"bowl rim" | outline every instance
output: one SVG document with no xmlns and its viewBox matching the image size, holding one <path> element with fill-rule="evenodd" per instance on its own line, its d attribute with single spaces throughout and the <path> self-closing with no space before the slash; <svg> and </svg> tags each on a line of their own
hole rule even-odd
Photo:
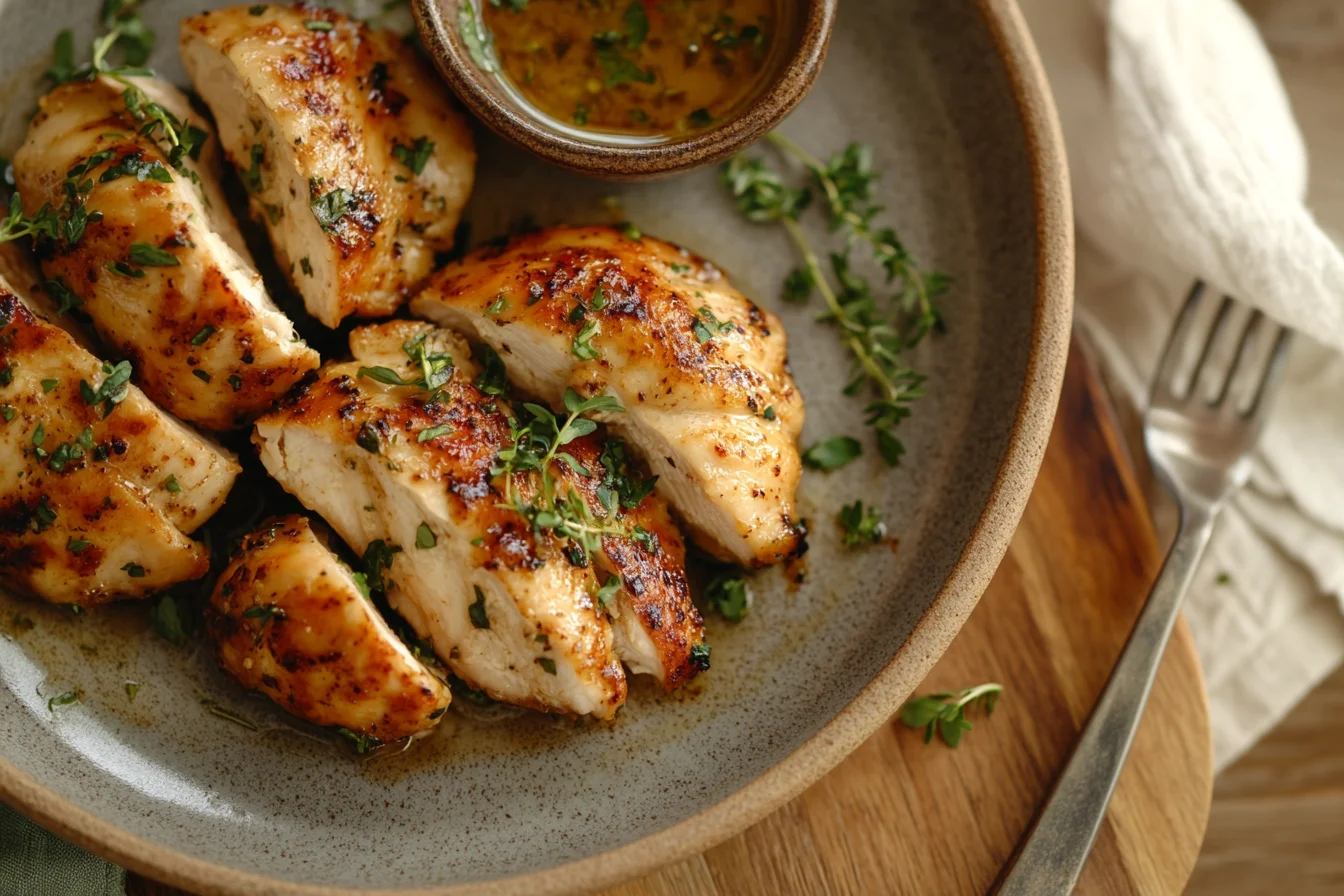
<svg viewBox="0 0 1344 896">
<path fill-rule="evenodd" d="M 1033 334 L 1021 399 L 1007 449 L 984 508 L 953 570 L 906 643 L 838 714 L 783 760 L 721 801 L 672 826 L 612 850 L 555 867 L 518 876 L 428 888 L 338 889 L 280 880 L 199 859 L 132 834 L 45 788 L 8 760 L 0 756 L 0 799 L 55 833 L 133 871 L 204 896 L 240 896 L 263 893 L 273 896 L 550 896 L 608 887 L 703 851 L 744 830 L 821 778 L 891 717 L 939 659 L 974 608 L 1006 552 L 1039 471 L 1060 394 L 1071 333 L 1074 253 L 1071 196 L 1062 135 L 1042 65 L 1015 0 L 975 0 L 1007 71 L 1031 160 L 1038 246 Z"/>
<path fill-rule="evenodd" d="M 498 135 L 545 160 L 574 172 L 611 179 L 632 180 L 664 177 L 722 160 L 751 144 L 778 124 L 806 95 L 820 73 L 827 51 L 839 0 L 808 0 L 797 25 L 802 38 L 759 98 L 722 122 L 682 139 L 657 144 L 615 145 L 569 137 L 520 112 L 482 85 L 489 74 L 483 72 L 450 35 L 455 31 L 444 19 L 442 0 L 411 0 L 417 31 L 438 72 L 472 113 Z M 482 0 L 456 0 L 460 3 L 486 2 Z"/>
</svg>

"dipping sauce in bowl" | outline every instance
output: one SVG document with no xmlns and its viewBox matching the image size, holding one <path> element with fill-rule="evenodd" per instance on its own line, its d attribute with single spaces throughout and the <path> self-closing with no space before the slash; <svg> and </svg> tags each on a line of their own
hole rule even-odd
<svg viewBox="0 0 1344 896">
<path fill-rule="evenodd" d="M 673 138 L 707 129 L 753 99 L 760 91 L 771 63 L 779 22 L 776 0 L 501 0 L 483 0 L 483 15 L 503 75 L 539 113 L 586 130 L 651 138 Z"/>
<path fill-rule="evenodd" d="M 468 108 L 495 132 L 553 163 L 581 173 L 609 179 L 634 180 L 662 177 L 723 160 L 774 128 L 805 95 L 821 70 L 839 0 L 411 0 L 420 39 L 442 75 Z"/>
</svg>

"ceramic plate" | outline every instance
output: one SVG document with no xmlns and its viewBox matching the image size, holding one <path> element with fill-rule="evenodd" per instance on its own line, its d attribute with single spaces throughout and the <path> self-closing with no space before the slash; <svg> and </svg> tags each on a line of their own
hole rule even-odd
<svg viewBox="0 0 1344 896">
<path fill-rule="evenodd" d="M 828 62 L 812 92 L 782 129 L 816 154 L 830 154 L 852 139 L 874 144 L 887 217 L 919 259 L 955 278 L 944 304 L 947 333 L 927 340 L 915 361 L 929 376 L 928 393 L 901 428 L 909 452 L 900 470 L 886 470 L 873 450 L 839 473 L 806 475 L 799 500 L 812 525 L 805 583 L 793 588 L 779 568 L 756 576 L 756 605 L 741 624 L 709 621 L 714 666 L 689 693 L 667 699 L 639 686 L 614 724 L 572 724 L 534 715 L 488 723 L 451 714 L 447 725 L 403 754 L 362 761 L 223 679 L 200 639 L 175 648 L 147 628 L 145 607 L 118 607 L 81 616 L 6 598 L 0 611 L 0 795 L 49 827 L 125 865 L 200 893 L 553 893 L 601 886 L 705 848 L 749 824 L 823 774 L 896 710 L 961 627 L 1005 550 L 1041 460 L 1060 384 L 1069 333 L 1072 253 L 1065 164 L 1039 65 L 1011 0 L 842 3 Z M 808 404 L 804 442 L 841 432 L 865 437 L 861 401 L 840 395 L 848 363 L 832 329 L 812 322 L 815 309 L 780 302 L 780 283 L 795 262 L 783 232 L 742 222 L 711 169 L 652 185 L 618 186 L 559 173 L 482 132 L 477 191 L 467 213 L 476 242 L 495 236 L 526 215 L 540 223 L 601 219 L 603 197 L 617 195 L 631 221 L 714 259 L 748 295 L 780 312 L 787 326 L 794 372 Z M 94 35 L 97 5 L 88 0 L 0 0 L 0 66 L 10 126 L 30 112 L 34 81 L 57 29 L 72 26 L 79 47 Z M 882 509 L 900 545 L 845 550 L 833 521 L 839 505 L 859 498 Z M 176 56 L 175 21 L 202 8 L 200 1 L 154 0 L 144 10 L 160 38 L 155 67 L 185 84 Z M 50 712 L 47 698 L 78 687 L 83 701 Z M 255 725 L 251 731 L 206 712 L 209 700 Z"/>
</svg>

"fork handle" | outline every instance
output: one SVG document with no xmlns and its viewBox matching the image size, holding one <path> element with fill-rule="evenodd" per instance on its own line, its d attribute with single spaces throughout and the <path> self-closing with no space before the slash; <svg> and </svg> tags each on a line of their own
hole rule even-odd
<svg viewBox="0 0 1344 896">
<path fill-rule="evenodd" d="M 997 891 L 999 896 L 1063 896 L 1073 891 L 1101 824 L 1135 734 L 1184 597 L 1212 531 L 1213 513 L 1209 506 L 1184 506 L 1177 536 L 1110 677 L 1065 768 Z"/>
</svg>

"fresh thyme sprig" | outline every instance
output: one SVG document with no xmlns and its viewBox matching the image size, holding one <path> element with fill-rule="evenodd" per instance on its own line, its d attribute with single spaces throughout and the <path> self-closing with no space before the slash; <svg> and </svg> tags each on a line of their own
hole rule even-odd
<svg viewBox="0 0 1344 896">
<path fill-rule="evenodd" d="M 446 352 L 429 352 L 425 344 L 427 334 L 423 333 L 403 343 L 402 348 L 410 364 L 418 368 L 421 374 L 418 378 L 406 378 L 389 368 L 383 366 L 359 367 L 357 377 L 371 379 L 388 385 L 417 387 L 429 393 L 426 403 L 437 400 L 440 396 L 440 391 L 449 381 L 455 368 L 450 354 Z"/>
<path fill-rule="evenodd" d="M 529 402 L 521 406 L 530 419 L 525 424 L 520 416 L 510 421 L 512 444 L 499 452 L 492 474 L 504 476 L 504 496 L 500 506 L 514 511 L 526 519 L 536 532 L 551 530 L 557 535 L 577 542 L 587 555 L 597 551 L 603 536 L 632 536 L 609 509 L 604 517 L 598 518 L 574 488 L 570 487 L 562 494 L 553 467 L 558 462 L 585 477 L 593 474 L 568 452 L 559 450 L 565 445 L 596 430 L 598 424 L 583 415 L 590 412 L 621 413 L 624 409 L 616 398 L 604 394 L 585 399 L 568 387 L 563 398 L 567 414 L 562 422 L 549 408 Z M 514 473 L 538 472 L 539 488 L 531 498 L 524 498 L 519 491 Z M 623 490 L 617 486 L 613 493 L 620 494 Z"/>
<path fill-rule="evenodd" d="M 955 747 L 959 744 L 964 732 L 971 730 L 973 726 L 965 717 L 965 711 L 979 703 L 983 708 L 986 716 L 990 716 L 1004 688 L 1000 683 L 988 682 L 956 693 L 941 692 L 911 699 L 901 708 L 900 721 L 909 728 L 925 728 L 924 743 L 930 742 L 936 729 L 941 738 L 948 746 Z"/>
<path fill-rule="evenodd" d="M 875 180 L 870 149 L 854 143 L 825 163 L 778 134 L 770 134 L 769 141 L 799 161 L 810 174 L 813 187 L 792 188 L 762 159 L 737 155 L 724 166 L 723 177 L 745 218 L 756 223 L 777 223 L 783 226 L 803 258 L 803 267 L 792 272 L 784 284 L 784 298 L 805 301 L 814 291 L 820 294 L 827 308 L 819 319 L 834 322 L 853 359 L 853 373 L 844 393 L 854 395 L 867 383 L 874 396 L 866 408 L 866 422 L 874 428 L 879 452 L 889 465 L 897 466 L 905 448 L 891 430 L 910 414 L 909 404 L 922 395 L 925 378 L 906 364 L 901 357 L 931 330 L 943 326 L 933 299 L 945 292 L 950 282 L 943 274 L 921 272 L 890 227 L 874 228 L 874 221 L 883 209 L 872 201 Z M 812 202 L 814 188 L 824 197 L 830 230 L 845 233 L 842 251 L 829 253 L 829 277 L 798 220 Z M 886 301 L 880 300 L 867 280 L 854 271 L 851 261 L 854 245 L 867 245 L 895 291 Z"/>
</svg>

